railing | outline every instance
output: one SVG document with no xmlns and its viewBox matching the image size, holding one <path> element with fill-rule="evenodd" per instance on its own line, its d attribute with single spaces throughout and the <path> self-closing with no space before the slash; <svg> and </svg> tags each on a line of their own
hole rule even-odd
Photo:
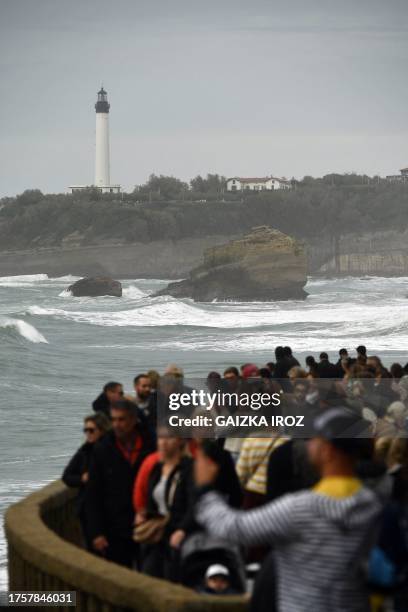
<svg viewBox="0 0 408 612">
<path fill-rule="evenodd" d="M 56 481 L 8 508 L 5 519 L 5 530 L 8 543 L 9 565 L 9 590 L 44 591 L 77 591 L 77 604 L 75 609 L 84 612 L 245 612 L 246 604 L 242 597 L 222 597 L 199 595 L 187 588 L 138 573 L 95 556 L 80 547 L 80 532 L 74 509 L 74 491 L 67 489 L 61 481 Z M 71 610 L 74 608 L 60 607 L 59 610 Z"/>
</svg>

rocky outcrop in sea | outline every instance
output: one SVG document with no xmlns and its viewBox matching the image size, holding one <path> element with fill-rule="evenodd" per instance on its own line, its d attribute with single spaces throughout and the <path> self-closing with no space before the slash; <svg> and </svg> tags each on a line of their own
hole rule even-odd
<svg viewBox="0 0 408 612">
<path fill-rule="evenodd" d="M 304 287 L 307 281 L 307 267 L 306 256 L 302 244 L 293 238 L 275 229 L 265 226 L 252 228 L 250 233 L 242 238 L 205 250 L 203 264 L 192 270 L 185 280 L 171 283 L 156 295 L 169 295 L 179 298 L 188 297 L 198 301 L 206 302 L 216 300 L 259 301 L 303 299 L 307 296 Z"/>
</svg>

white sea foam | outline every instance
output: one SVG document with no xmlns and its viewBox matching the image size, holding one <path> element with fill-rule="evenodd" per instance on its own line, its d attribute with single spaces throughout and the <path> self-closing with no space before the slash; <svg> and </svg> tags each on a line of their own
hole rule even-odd
<svg viewBox="0 0 408 612">
<path fill-rule="evenodd" d="M 122 296 L 126 300 L 138 300 L 148 295 L 146 292 L 135 286 L 131 284 L 131 286 L 123 288 Z M 80 299 L 84 302 L 92 302 L 106 298 L 110 298 L 111 296 L 90 297 L 78 298 L 74 298 L 71 291 L 67 288 L 66 288 L 58 294 L 58 297 L 67 298 L 73 298 L 77 303 Z"/>
<path fill-rule="evenodd" d="M 68 275 L 57 277 L 50 277 L 46 274 L 34 274 L 32 275 L 28 275 L 10 276 L 0 277 L 0 287 L 19 288 L 28 288 L 33 287 L 33 288 L 61 286 L 67 285 L 79 280 L 80 277 Z"/>
<path fill-rule="evenodd" d="M 65 275 L 65 276 L 49 278 L 50 281 L 54 281 L 59 283 L 62 282 L 67 283 L 71 283 L 75 282 L 81 278 L 81 277 L 70 275 Z"/>
<path fill-rule="evenodd" d="M 149 297 L 150 283 L 140 289 L 136 281 L 124 281 L 125 285 L 122 300 L 106 298 L 80 298 L 64 300 L 63 304 L 52 299 L 30 306 L 23 314 L 103 327 L 151 328 L 156 327 L 180 327 L 180 333 L 166 345 L 166 338 L 162 338 L 161 348 L 178 348 L 182 350 L 261 350 L 286 341 L 302 351 L 312 346 L 330 349 L 363 338 L 371 338 L 379 349 L 402 349 L 408 347 L 408 313 L 407 304 L 408 278 L 392 278 L 369 277 L 341 279 L 310 279 L 307 288 L 311 293 L 306 301 L 297 301 L 260 303 L 219 302 L 208 304 L 196 303 L 187 299 L 180 300 L 167 296 Z M 210 329 L 219 330 L 218 337 L 212 338 Z M 60 296 L 71 297 L 64 292 Z"/>
<path fill-rule="evenodd" d="M 48 274 L 36 274 L 34 275 L 28 275 L 12 276 L 0 277 L 0 287 L 27 287 L 39 282 L 48 280 Z"/>
<path fill-rule="evenodd" d="M 305 352 L 338 351 L 339 347 L 344 346 L 351 348 L 358 346 L 363 338 L 366 343 L 375 344 L 375 351 L 399 351 L 406 352 L 408 344 L 408 335 L 400 336 L 376 337 L 369 334 L 344 337 L 340 334 L 328 338 L 322 329 L 318 335 L 302 335 L 298 333 L 268 333 L 260 332 L 240 334 L 235 334 L 228 337 L 223 336 L 221 341 L 217 335 L 209 335 L 204 338 L 183 339 L 176 341 L 162 342 L 160 346 L 161 350 L 177 351 L 196 354 L 203 351 L 216 353 L 225 352 L 239 352 L 247 355 L 258 353 L 273 352 L 276 345 L 283 344 L 289 344 L 295 352 Z M 135 349 L 144 347 L 136 343 L 131 347 Z"/>
<path fill-rule="evenodd" d="M 21 281 L 28 282 L 32 282 L 45 280 L 49 279 L 47 274 L 33 274 L 31 275 L 17 275 L 0 277 L 0 282 L 4 281 L 6 282 Z"/>
<path fill-rule="evenodd" d="M 263 328 L 273 326 L 279 334 L 284 331 L 290 333 L 290 328 L 295 329 L 298 336 L 306 332 L 310 337 L 323 335 L 327 338 L 372 333 L 379 336 L 389 335 L 395 332 L 401 333 L 408 328 L 408 311 L 405 300 L 396 299 L 387 303 L 341 303 L 326 305 L 313 300 L 304 303 L 286 302 L 243 304 L 220 303 L 208 305 L 194 303 L 188 300 L 179 300 L 169 297 L 150 298 L 141 296 L 136 307 L 118 310 L 106 309 L 96 310 L 93 302 L 82 303 L 83 308 L 67 309 L 46 307 L 35 305 L 29 307 L 28 314 L 102 326 L 154 327 L 159 326 L 184 326 L 225 329 L 248 328 Z"/>
<path fill-rule="evenodd" d="M 182 278 L 178 279 L 165 279 L 159 278 L 161 279 L 145 278 L 139 278 L 137 279 L 132 279 L 132 282 L 139 283 L 147 283 L 151 286 L 164 285 L 166 285 L 172 282 L 177 282 L 183 280 Z M 126 280 L 122 280 L 122 283 L 127 281 Z"/>
<path fill-rule="evenodd" d="M 123 290 L 122 294 L 124 298 L 133 300 L 137 300 L 146 297 L 147 293 L 143 291 L 137 287 L 133 285 L 132 285 L 128 287 L 124 287 Z"/>
<path fill-rule="evenodd" d="M 0 318 L 0 329 L 8 329 L 13 330 L 19 334 L 20 336 L 33 343 L 48 343 L 44 336 L 32 325 L 20 319 L 8 318 Z"/>
<path fill-rule="evenodd" d="M 0 566 L 0 589 L 3 590 L 7 590 L 8 586 L 8 574 L 7 567 L 3 566 Z"/>
</svg>

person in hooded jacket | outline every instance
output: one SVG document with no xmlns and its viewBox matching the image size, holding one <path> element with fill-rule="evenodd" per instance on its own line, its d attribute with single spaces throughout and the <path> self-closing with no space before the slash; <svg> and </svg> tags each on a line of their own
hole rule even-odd
<svg viewBox="0 0 408 612">
<path fill-rule="evenodd" d="M 93 401 L 92 406 L 95 412 L 100 412 L 104 414 L 110 419 L 110 408 L 112 404 L 123 399 L 124 392 L 122 384 L 117 382 L 112 381 L 105 384 L 102 393 Z"/>
<path fill-rule="evenodd" d="M 84 427 L 83 431 L 86 437 L 86 441 L 77 451 L 71 459 L 64 470 L 62 477 L 63 482 L 69 487 L 78 488 L 78 494 L 76 500 L 76 507 L 79 519 L 81 524 L 82 532 L 87 548 L 90 549 L 91 545 L 90 537 L 88 532 L 84 510 L 84 503 L 85 487 L 89 477 L 89 467 L 91 459 L 91 455 L 95 444 L 110 428 L 110 421 L 103 413 L 87 416 L 84 420 Z"/>
</svg>

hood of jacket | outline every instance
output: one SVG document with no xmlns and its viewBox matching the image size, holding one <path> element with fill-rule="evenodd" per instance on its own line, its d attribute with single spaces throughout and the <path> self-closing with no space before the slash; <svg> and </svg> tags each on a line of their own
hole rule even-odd
<svg viewBox="0 0 408 612">
<path fill-rule="evenodd" d="M 376 493 L 363 485 L 355 494 L 340 499 L 320 493 L 314 493 L 312 505 L 316 515 L 326 520 L 334 523 L 338 526 L 347 530 L 361 528 L 368 525 L 376 520 L 381 512 L 383 507 L 382 501 Z"/>
</svg>

